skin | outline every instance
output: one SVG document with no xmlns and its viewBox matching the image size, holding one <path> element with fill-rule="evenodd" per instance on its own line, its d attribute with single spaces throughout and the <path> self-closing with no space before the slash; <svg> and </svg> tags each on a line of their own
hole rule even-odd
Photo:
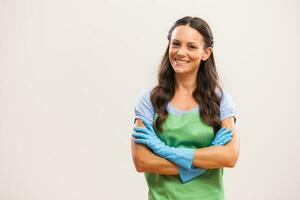
<svg viewBox="0 0 300 200">
<path fill-rule="evenodd" d="M 169 52 L 169 58 L 172 66 L 175 72 L 176 85 L 175 88 L 175 95 L 171 101 L 172 105 L 179 110 L 189 110 L 196 106 L 197 104 L 192 95 L 192 93 L 196 87 L 196 77 L 201 61 L 208 59 L 212 51 L 211 46 L 205 49 L 202 35 L 196 30 L 188 26 L 178 26 L 173 31 L 171 36 Z M 221 126 L 232 129 L 233 135 L 232 140 L 223 146 L 213 146 L 196 149 L 193 164 L 195 166 L 210 169 L 225 167 L 234 167 L 238 159 L 239 153 L 239 137 L 235 126 L 233 117 L 230 117 L 223 120 Z M 133 137 L 131 142 L 132 150 L 132 156 L 137 172 L 149 172 L 168 175 L 179 175 L 179 167 L 166 159 L 156 155 L 145 146 L 134 142 Z M 136 119 L 135 126 L 144 127 L 143 121 L 139 119 Z"/>
</svg>

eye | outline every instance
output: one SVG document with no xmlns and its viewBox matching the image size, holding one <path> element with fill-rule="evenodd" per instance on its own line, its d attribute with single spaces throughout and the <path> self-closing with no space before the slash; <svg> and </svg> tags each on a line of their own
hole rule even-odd
<svg viewBox="0 0 300 200">
<path fill-rule="evenodd" d="M 181 45 L 177 42 L 172 42 L 171 45 L 175 47 L 177 47 Z"/>
<path fill-rule="evenodd" d="M 188 48 L 193 49 L 197 49 L 197 46 L 191 45 L 189 45 Z"/>
</svg>

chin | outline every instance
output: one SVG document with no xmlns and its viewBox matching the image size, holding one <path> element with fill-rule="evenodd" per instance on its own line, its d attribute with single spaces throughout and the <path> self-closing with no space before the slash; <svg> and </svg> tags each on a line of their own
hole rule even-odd
<svg viewBox="0 0 300 200">
<path fill-rule="evenodd" d="M 187 73 L 187 71 L 181 68 L 173 68 L 174 72 L 177 74 L 183 74 Z"/>
</svg>

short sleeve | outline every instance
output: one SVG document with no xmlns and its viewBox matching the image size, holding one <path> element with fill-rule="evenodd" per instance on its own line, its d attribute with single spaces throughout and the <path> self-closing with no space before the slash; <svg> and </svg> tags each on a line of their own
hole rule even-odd
<svg viewBox="0 0 300 200">
<path fill-rule="evenodd" d="M 236 112 L 235 105 L 231 97 L 227 92 L 223 91 L 223 94 L 221 98 L 220 109 L 220 120 L 222 121 L 227 118 L 233 116 L 234 118 L 234 122 L 236 122 Z"/>
<path fill-rule="evenodd" d="M 154 108 L 150 99 L 151 90 L 149 89 L 144 89 L 140 94 L 136 103 L 134 106 L 135 114 L 135 119 L 139 118 L 140 119 L 146 119 L 152 124 L 153 124 L 154 118 Z M 135 120 L 134 121 L 135 123 Z"/>
</svg>

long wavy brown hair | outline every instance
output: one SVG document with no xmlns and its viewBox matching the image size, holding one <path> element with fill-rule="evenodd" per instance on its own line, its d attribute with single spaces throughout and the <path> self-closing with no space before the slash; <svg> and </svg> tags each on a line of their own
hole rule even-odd
<svg viewBox="0 0 300 200">
<path fill-rule="evenodd" d="M 196 30 L 204 37 L 204 48 L 213 47 L 213 36 L 209 26 L 202 18 L 186 16 L 176 21 L 169 31 L 167 37 L 169 42 L 160 64 L 158 75 L 158 84 L 152 90 L 150 98 L 156 112 L 158 116 L 155 122 L 155 126 L 158 131 L 162 132 L 162 125 L 168 116 L 167 105 L 175 95 L 175 73 L 171 65 L 169 58 L 169 51 L 171 36 L 174 29 L 178 26 L 183 25 L 187 25 Z M 221 125 L 220 116 L 220 104 L 223 91 L 219 83 L 219 77 L 216 68 L 213 53 L 212 51 L 210 57 L 204 61 L 201 61 L 197 75 L 197 86 L 193 92 L 193 96 L 199 107 L 199 115 L 204 122 L 214 128 L 214 132 L 219 129 Z M 217 94 L 218 90 L 220 92 L 221 96 Z"/>
</svg>

